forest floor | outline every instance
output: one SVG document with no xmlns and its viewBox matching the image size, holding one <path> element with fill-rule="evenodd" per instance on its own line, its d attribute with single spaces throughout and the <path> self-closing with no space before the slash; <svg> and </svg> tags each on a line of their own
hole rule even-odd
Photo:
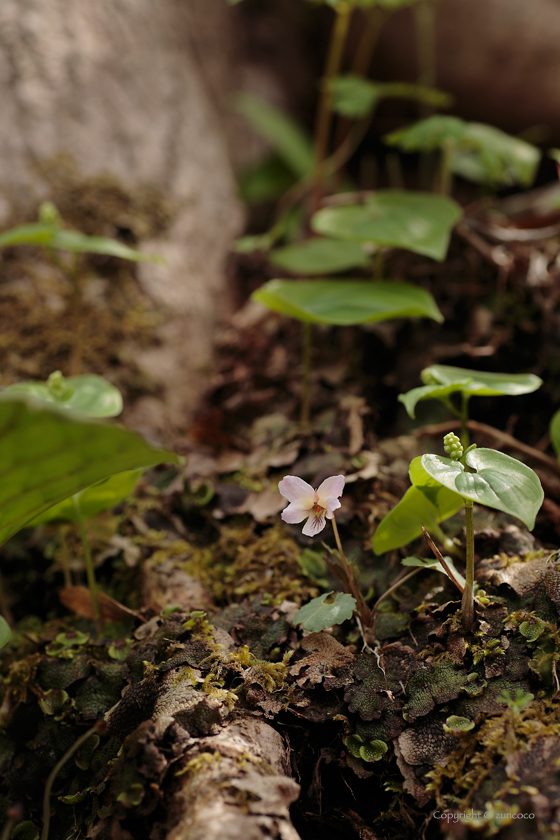
<svg viewBox="0 0 560 840">
<path fill-rule="evenodd" d="M 0 814 L 22 819 L 12 837 L 37 838 L 44 821 L 44 788 L 48 775 L 70 746 L 98 720 L 106 719 L 60 770 L 52 788 L 50 838 L 276 837 L 332 840 L 453 836 L 545 837 L 560 833 L 560 701 L 558 615 L 560 608 L 560 472 L 548 438 L 548 424 L 560 401 L 560 213 L 543 218 L 528 210 L 499 216 L 483 201 L 454 236 L 447 260 L 441 264 L 399 251 L 387 255 L 391 276 L 415 280 L 434 294 L 446 322 L 403 321 L 353 328 L 317 327 L 314 331 L 311 424 L 301 425 L 301 326 L 247 301 L 218 333 L 215 368 L 195 423 L 189 430 L 168 430 L 187 463 L 150 471 L 130 500 L 87 525 L 101 587 L 106 594 L 103 631 L 96 633 L 83 590 L 61 591 L 63 555 L 70 556 L 74 584 L 83 583 L 82 546 L 73 525 L 22 530 L 2 548 L 2 607 L 18 631 L 3 654 Z M 442 433 L 458 426 L 437 403 L 421 404 L 416 422 L 408 419 L 396 396 L 420 384 L 420 370 L 436 363 L 501 372 L 538 374 L 545 385 L 529 397 L 477 398 L 471 403 L 472 439 L 523 460 L 540 474 L 546 498 L 532 535 L 510 516 L 475 508 L 477 575 L 490 598 L 469 635 L 458 624 L 459 595 L 435 572 L 424 571 L 385 600 L 365 640 L 352 620 L 328 632 L 305 634 L 292 621 L 297 608 L 321 592 L 341 588 L 324 557 L 336 545 L 329 529 L 313 540 L 279 520 L 285 502 L 276 489 L 285 474 L 297 475 L 316 487 L 330 474 L 347 476 L 337 525 L 370 604 L 399 576 L 402 556 L 431 554 L 421 542 L 376 558 L 370 544 L 377 524 L 406 492 L 410 459 L 427 451 L 442 452 Z M 64 370 L 72 339 L 65 316 L 69 291 L 51 264 L 15 251 L 5 256 L 2 291 L 2 385 Z M 159 388 L 138 374 L 134 349 L 146 344 L 161 315 L 153 314 L 129 271 L 107 257 L 90 263 L 83 313 L 83 369 L 109 377 L 122 390 L 126 404 Z M 240 301 L 271 275 L 260 256 L 236 257 L 234 270 Z M 444 523 L 447 535 L 464 542 L 464 517 L 460 513 Z M 444 814 L 468 814 L 461 820 L 441 819 Z"/>
</svg>

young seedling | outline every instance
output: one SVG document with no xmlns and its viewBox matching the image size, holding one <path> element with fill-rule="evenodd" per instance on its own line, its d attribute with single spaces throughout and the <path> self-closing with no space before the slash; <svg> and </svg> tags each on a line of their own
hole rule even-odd
<svg viewBox="0 0 560 840">
<path fill-rule="evenodd" d="M 61 216 L 56 207 L 50 202 L 44 202 L 39 209 L 39 222 L 18 226 L 0 234 L 0 247 L 24 245 L 35 245 L 47 249 L 55 263 L 70 282 L 72 290 L 72 313 L 74 336 L 70 365 L 70 369 L 73 374 L 78 374 L 81 366 L 81 315 L 83 290 L 80 258 L 83 253 L 101 254 L 137 262 L 142 261 L 163 262 L 161 257 L 145 254 L 129 247 L 122 242 L 104 237 L 91 237 L 74 230 L 63 229 Z"/>
<path fill-rule="evenodd" d="M 355 579 L 353 566 L 348 562 L 342 547 L 334 513 L 341 505 L 339 498 L 343 492 L 345 477 L 340 475 L 325 479 L 317 490 L 297 476 L 286 476 L 279 484 L 279 492 L 288 500 L 289 504 L 282 512 L 281 516 L 284 521 L 290 524 L 296 524 L 306 520 L 301 533 L 307 536 L 315 536 L 325 528 L 327 518 L 331 521 L 338 550 L 338 573 L 348 594 L 344 595 L 339 593 L 332 604 L 325 604 L 325 599 L 333 593 L 327 593 L 313 600 L 299 611 L 295 618 L 296 623 L 301 622 L 306 629 L 315 631 L 337 624 L 351 617 L 353 610 L 357 607 L 363 627 L 371 626 L 371 612 L 366 604 Z"/>
<path fill-rule="evenodd" d="M 304 326 L 304 348 L 301 423 L 308 423 L 310 414 L 311 350 L 311 325 L 315 323 L 344 326 L 377 322 L 399 317 L 428 317 L 441 323 L 443 318 L 431 294 L 423 289 L 406 283 L 350 280 L 272 280 L 253 293 L 252 298 L 260 302 L 273 311 L 300 320 Z"/>
<path fill-rule="evenodd" d="M 461 420 L 461 436 L 463 445 L 467 448 L 469 439 L 468 430 L 468 409 L 471 396 L 498 396 L 505 395 L 516 396 L 534 392 L 542 385 L 542 381 L 538 376 L 530 374 L 489 373 L 443 365 L 433 365 L 420 372 L 424 385 L 399 396 L 399 401 L 403 403 L 410 417 L 414 418 L 417 403 L 427 399 L 437 399 L 453 414 Z M 452 400 L 459 397 L 459 405 Z"/>
<path fill-rule="evenodd" d="M 431 479 L 461 497 L 465 506 L 466 528 L 466 573 L 462 604 L 462 624 L 466 632 L 471 630 L 474 620 L 474 547 L 473 502 L 513 515 L 522 521 L 530 531 L 534 527 L 535 517 L 543 502 L 544 495 L 538 476 L 526 465 L 511 457 L 492 449 L 478 448 L 474 444 L 465 450 L 459 438 L 452 432 L 444 437 L 444 448 L 449 458 L 431 454 L 421 456 L 412 462 L 410 472 L 411 479 L 418 487 L 426 486 Z"/>
</svg>

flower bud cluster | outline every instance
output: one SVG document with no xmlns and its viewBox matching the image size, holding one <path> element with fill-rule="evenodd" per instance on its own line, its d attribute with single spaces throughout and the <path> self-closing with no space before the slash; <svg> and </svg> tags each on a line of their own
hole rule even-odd
<svg viewBox="0 0 560 840">
<path fill-rule="evenodd" d="M 444 436 L 444 450 L 449 455 L 452 460 L 459 460 L 463 454 L 463 447 L 459 438 L 459 437 L 452 432 L 451 432 Z"/>
</svg>

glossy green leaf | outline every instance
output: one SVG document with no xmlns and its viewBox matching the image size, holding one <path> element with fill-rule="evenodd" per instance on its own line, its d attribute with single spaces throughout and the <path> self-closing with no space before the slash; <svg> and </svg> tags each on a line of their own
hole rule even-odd
<svg viewBox="0 0 560 840">
<path fill-rule="evenodd" d="M 86 519 L 113 508 L 119 504 L 133 492 L 143 472 L 139 469 L 115 474 L 85 489 L 78 493 L 81 514 Z M 72 497 L 66 499 L 50 508 L 30 522 L 28 526 L 35 526 L 56 521 L 75 522 L 77 518 Z"/>
<path fill-rule="evenodd" d="M 357 602 L 354 597 L 345 593 L 337 593 L 332 603 L 325 603 L 326 599 L 334 593 L 331 591 L 312 599 L 309 603 L 300 608 L 293 620 L 293 624 L 302 624 L 305 629 L 311 632 L 319 632 L 332 626 L 337 625 L 352 617 Z"/>
<path fill-rule="evenodd" d="M 14 384 L 4 389 L 1 393 L 9 395 L 27 395 L 55 406 L 63 410 L 76 412 L 83 415 L 94 417 L 114 417 L 122 413 L 123 405 L 121 393 L 117 388 L 101 376 L 89 374 L 65 378 L 58 371 L 50 375 L 48 382 L 33 381 Z"/>
<path fill-rule="evenodd" d="M 406 567 L 416 567 L 424 569 L 428 569 L 437 571 L 448 577 L 447 573 L 441 562 L 433 558 L 420 558 L 413 556 L 402 559 L 401 564 Z M 445 556 L 444 559 L 456 582 L 463 588 L 465 584 L 465 579 L 457 570 L 453 561 L 449 556 Z"/>
<path fill-rule="evenodd" d="M 380 522 L 373 537 L 373 551 L 378 555 L 408 544 L 422 535 L 421 524 L 430 532 L 434 532 L 441 522 L 458 512 L 464 505 L 463 497 L 439 484 L 434 482 L 434 486 L 410 487 L 399 502 Z"/>
<path fill-rule="evenodd" d="M 544 495 L 540 481 L 535 472 L 518 460 L 492 449 L 478 448 L 468 453 L 465 458 L 466 464 L 475 472 L 467 472 L 461 463 L 440 456 L 428 454 L 421 457 L 421 465 L 430 476 L 453 492 L 480 504 L 499 510 L 519 518 L 530 530 L 534 527 L 535 517 L 543 502 Z"/>
<path fill-rule="evenodd" d="M 551 441 L 554 448 L 558 457 L 560 458 L 560 410 L 558 410 L 553 416 L 550 423 L 549 430 Z"/>
<path fill-rule="evenodd" d="M 344 326 L 372 322 L 401 317 L 428 317 L 441 323 L 443 318 L 432 296 L 422 288 L 410 284 L 345 280 L 312 280 L 308 281 L 272 280 L 253 293 L 252 298 L 259 301 L 272 310 L 304 322 L 340 325 Z"/>
<path fill-rule="evenodd" d="M 530 374 L 488 373 L 474 370 L 442 365 L 434 365 L 422 370 L 421 377 L 426 384 L 397 397 L 404 405 L 410 417 L 415 417 L 415 409 L 418 402 L 427 399 L 444 399 L 457 392 L 462 393 L 468 396 L 494 396 L 505 395 L 516 396 L 530 393 L 538 389 L 542 384 L 540 377 Z"/>
<path fill-rule="evenodd" d="M 353 268 L 365 268 L 370 263 L 371 259 L 360 244 L 341 240 L 322 238 L 313 238 L 303 242 L 274 250 L 270 253 L 269 258 L 273 264 L 294 274 L 315 275 L 336 273 Z"/>
<path fill-rule="evenodd" d="M 116 257 L 137 262 L 153 262 L 164 263 L 163 258 L 136 250 L 117 240 L 105 237 L 92 237 L 73 230 L 57 230 L 49 246 L 55 249 L 78 253 L 93 253 Z"/>
<path fill-rule="evenodd" d="M 255 131 L 268 141 L 281 158 L 299 178 L 309 174 L 313 167 L 314 157 L 312 142 L 307 135 L 289 116 L 260 98 L 252 94 L 244 92 L 237 95 L 235 99 L 235 107 L 247 120 Z"/>
<path fill-rule="evenodd" d="M 372 113 L 380 100 L 384 98 L 394 98 L 415 100 L 434 107 L 448 107 L 451 103 L 451 97 L 447 94 L 436 89 L 410 83 L 392 82 L 387 83 L 370 81 L 360 76 L 349 74 L 339 76 L 335 79 L 332 86 L 333 94 L 333 110 L 343 116 L 351 118 L 362 118 Z"/>
<path fill-rule="evenodd" d="M 31 398 L 3 393 L 0 399 L 0 544 L 52 506 L 89 486 L 120 472 L 142 468 L 168 461 L 177 463 L 181 460 L 173 453 L 150 445 L 138 435 L 121 427 L 98 420 L 84 418 Z"/>
<path fill-rule="evenodd" d="M 18 226 L 10 229 L 0 234 L 0 247 L 23 245 L 48 246 L 51 242 L 58 228 L 51 224 L 37 223 L 31 223 Z"/>
<path fill-rule="evenodd" d="M 445 259 L 452 229 L 462 216 L 462 211 L 457 203 L 446 197 L 429 193 L 394 190 L 380 190 L 364 203 L 323 208 L 312 217 L 311 224 L 315 231 L 326 236 L 357 242 L 402 248 L 439 260 Z"/>
<path fill-rule="evenodd" d="M 457 117 L 441 115 L 436 115 L 391 133 L 384 138 L 389 145 L 397 146 L 405 152 L 432 151 L 446 147 L 452 151 L 452 170 L 466 178 L 479 182 L 510 185 L 518 183 L 528 187 L 534 180 L 541 156 L 540 150 L 525 141 L 507 134 L 492 126 L 474 122 L 466 122 Z"/>
<path fill-rule="evenodd" d="M 510 186 L 517 184 L 528 187 L 533 183 L 541 158 L 540 150 L 527 142 L 507 134 L 492 126 L 479 123 L 467 123 L 466 131 L 461 145 L 465 147 L 454 152 L 451 163 L 453 172 L 475 182 L 506 185 Z"/>
<path fill-rule="evenodd" d="M 7 644 L 11 637 L 11 631 L 9 626 L 5 619 L 0 615 L 0 648 L 4 647 Z"/>
<path fill-rule="evenodd" d="M 91 237 L 77 231 L 61 229 L 56 224 L 32 223 L 25 225 L 21 225 L 0 234 L 0 247 L 19 245 L 32 245 L 79 253 L 95 253 L 118 257 L 133 261 L 140 261 L 163 262 L 162 257 L 143 253 L 128 246 L 117 240 L 104 237 Z"/>
</svg>

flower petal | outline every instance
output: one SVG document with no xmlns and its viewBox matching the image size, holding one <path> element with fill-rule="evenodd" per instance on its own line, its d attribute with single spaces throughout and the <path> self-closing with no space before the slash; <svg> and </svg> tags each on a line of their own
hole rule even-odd
<svg viewBox="0 0 560 840">
<path fill-rule="evenodd" d="M 345 475 L 339 475 L 330 477 L 324 480 L 317 490 L 318 499 L 320 504 L 325 504 L 320 500 L 332 497 L 337 498 L 341 496 L 343 492 L 345 481 Z"/>
<path fill-rule="evenodd" d="M 301 503 L 296 502 L 288 505 L 281 513 L 282 520 L 290 524 L 295 524 L 300 522 L 310 516 L 310 508 L 306 508 L 302 507 Z"/>
<path fill-rule="evenodd" d="M 319 513 L 313 512 L 308 519 L 302 530 L 303 534 L 310 537 L 314 536 L 324 529 L 326 524 L 324 510 Z"/>
<path fill-rule="evenodd" d="M 315 503 L 315 490 L 309 484 L 298 477 L 289 475 L 283 478 L 279 483 L 278 487 L 281 494 L 290 502 L 296 502 L 300 501 L 309 502 L 309 508 Z"/>
</svg>

